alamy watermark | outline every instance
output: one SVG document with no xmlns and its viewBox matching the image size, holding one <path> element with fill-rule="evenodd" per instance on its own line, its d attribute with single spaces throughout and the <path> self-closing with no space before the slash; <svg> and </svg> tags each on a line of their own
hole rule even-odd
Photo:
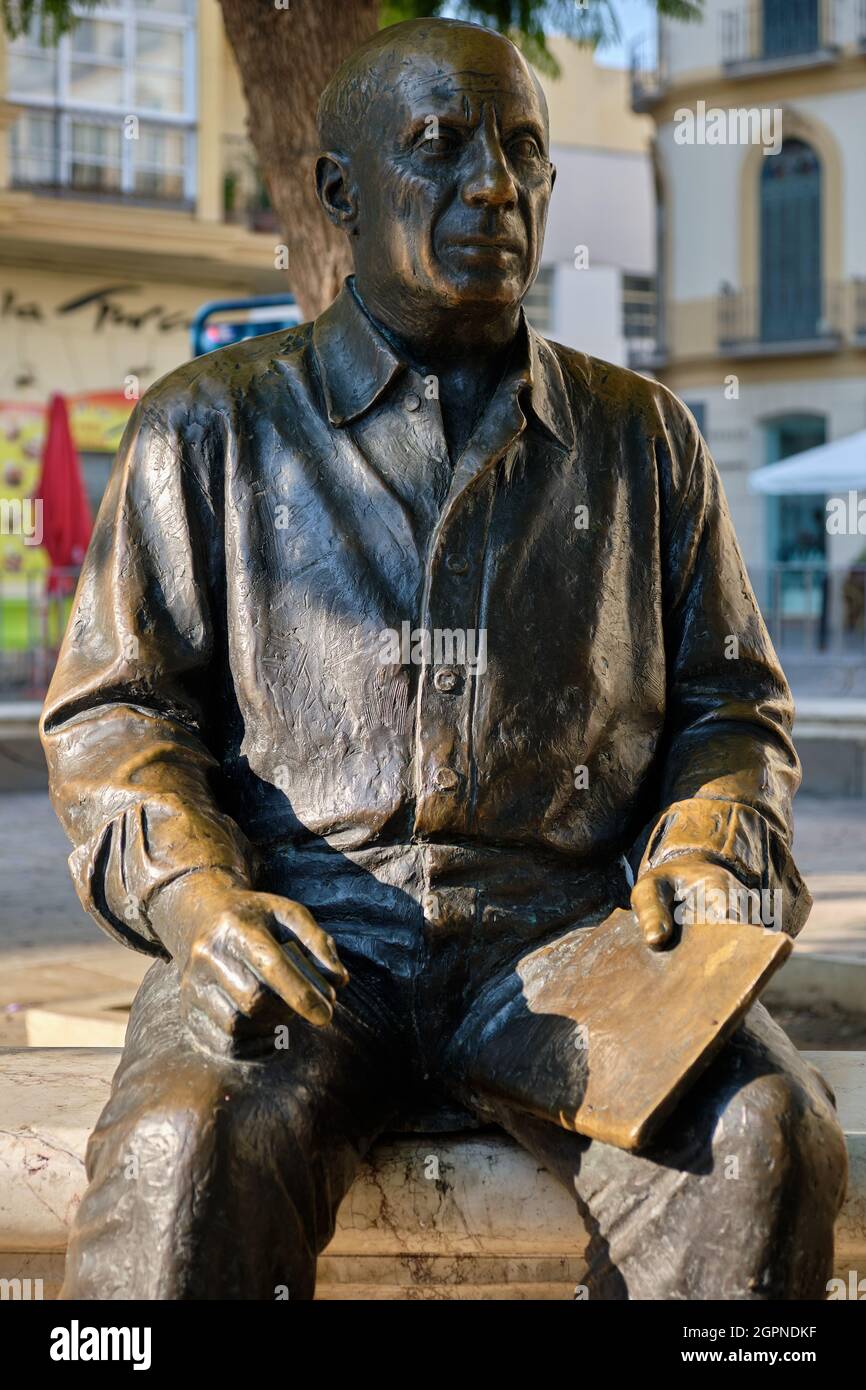
<svg viewBox="0 0 866 1390">
<path fill-rule="evenodd" d="M 395 628 L 383 629 L 379 634 L 379 662 L 383 665 L 433 665 L 437 667 L 463 667 L 475 674 L 483 674 L 487 668 L 487 629 L 413 628 L 409 621 L 403 621 L 399 630 Z"/>
<path fill-rule="evenodd" d="M 680 145 L 761 145 L 765 156 L 775 155 L 781 151 L 783 140 L 782 128 L 784 112 L 779 108 L 733 108 L 707 107 L 706 101 L 698 100 L 695 110 L 680 107 L 674 114 L 674 141 Z"/>
<path fill-rule="evenodd" d="M 860 1278 L 859 1271 L 849 1269 L 847 1284 L 845 1280 L 840 1277 L 835 1277 L 829 1280 L 826 1286 L 829 1301 L 847 1300 L 858 1301 L 866 1301 L 866 1278 Z"/>
<path fill-rule="evenodd" d="M 700 882 L 684 893 L 674 909 L 674 919 L 680 925 L 689 925 L 697 923 L 734 921 L 761 926 L 770 931 L 778 932 L 782 931 L 782 889 L 750 889 L 744 886 L 732 886 L 726 891 Z"/>
<path fill-rule="evenodd" d="M 44 1287 L 43 1278 L 15 1277 L 13 1278 L 0 1278 L 0 1301 L 40 1301 L 44 1299 Z"/>
<path fill-rule="evenodd" d="M 25 545 L 38 546 L 42 544 L 43 536 L 43 503 L 41 499 L 18 499 L 0 498 L 0 535 L 9 535 L 22 537 Z"/>
<path fill-rule="evenodd" d="M 859 497 L 857 491 L 849 490 L 847 498 L 837 497 L 829 499 L 826 503 L 826 532 L 831 535 L 866 535 L 866 496 Z"/>
<path fill-rule="evenodd" d="M 51 1333 L 50 1358 L 54 1361 L 118 1361 L 131 1362 L 135 1371 L 149 1369 L 151 1365 L 152 1328 L 148 1327 L 110 1327 L 82 1326 L 78 1319 L 72 1319 L 69 1326 L 56 1326 Z"/>
</svg>

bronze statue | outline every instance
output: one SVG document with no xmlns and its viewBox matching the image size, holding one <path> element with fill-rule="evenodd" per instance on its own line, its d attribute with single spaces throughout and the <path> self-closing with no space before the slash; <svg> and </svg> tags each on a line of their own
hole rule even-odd
<svg viewBox="0 0 866 1390">
<path fill-rule="evenodd" d="M 272 1298 L 278 1286 L 307 1299 L 341 1199 L 367 1146 L 401 1111 L 451 1101 L 503 1126 L 569 1186 L 592 1234 L 588 1283 L 592 1298 L 823 1298 L 845 1174 L 844 1142 L 826 1089 L 758 1004 L 646 1148 L 636 1153 L 587 1139 L 530 1113 L 532 1057 L 510 1030 L 525 956 L 632 903 L 650 949 L 667 944 L 677 904 L 696 888 L 781 892 L 787 933 L 800 929 L 811 902 L 790 856 L 791 799 L 799 781 L 790 695 L 747 580 L 715 468 L 690 414 L 662 385 L 545 340 L 528 326 L 520 305 L 536 273 L 553 179 L 544 96 L 524 59 L 504 36 L 456 21 L 418 20 L 382 30 L 341 66 L 321 98 L 318 188 L 325 214 L 350 237 L 355 275 L 316 322 L 208 354 L 165 377 L 136 405 L 109 484 L 42 721 L 53 799 L 74 848 L 69 862 L 83 905 L 112 937 L 157 957 L 136 999 L 113 1092 L 88 1149 L 89 1184 L 69 1244 L 65 1298 Z M 552 1048 L 558 1082 L 579 1084 L 579 1050 Z"/>
</svg>

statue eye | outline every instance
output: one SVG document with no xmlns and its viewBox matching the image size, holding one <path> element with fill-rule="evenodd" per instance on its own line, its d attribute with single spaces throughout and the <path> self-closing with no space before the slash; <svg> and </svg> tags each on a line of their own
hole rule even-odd
<svg viewBox="0 0 866 1390">
<path fill-rule="evenodd" d="M 508 151 L 512 158 L 519 159 L 528 159 L 540 157 L 540 150 L 536 140 L 530 135 L 519 135 L 508 143 Z"/>
<path fill-rule="evenodd" d="M 418 142 L 417 148 L 424 154 L 436 156 L 448 155 L 458 149 L 460 142 L 457 134 L 453 131 L 440 127 L 438 133 L 435 137 L 425 134 Z"/>
</svg>

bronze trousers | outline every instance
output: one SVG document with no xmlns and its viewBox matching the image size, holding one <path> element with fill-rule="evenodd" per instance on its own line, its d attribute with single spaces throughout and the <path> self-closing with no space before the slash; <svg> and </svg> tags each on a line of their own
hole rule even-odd
<svg viewBox="0 0 866 1390">
<path fill-rule="evenodd" d="M 414 954 L 392 935 L 356 931 L 336 940 L 351 976 L 328 1027 L 317 1029 L 293 1016 L 288 1023 L 288 1045 L 257 1061 L 211 1055 L 194 1045 L 179 1013 L 177 972 L 172 964 L 155 962 L 136 997 L 123 1058 L 87 1154 L 88 1187 L 71 1234 L 63 1296 L 68 1299 L 264 1299 L 313 1297 L 317 1256 L 331 1240 L 337 1209 L 367 1148 L 401 1111 L 416 1111 L 427 1094 L 471 1108 L 486 1123 L 498 1123 L 566 1185 L 575 1198 L 575 1238 L 583 1221 L 590 1236 L 586 1282 L 592 1299 L 822 1300 L 833 1271 L 833 1227 L 846 1187 L 845 1145 L 829 1092 L 761 1005 L 757 1004 L 645 1151 L 631 1154 L 543 1122 L 487 1094 L 476 1067 L 471 1089 L 465 1084 L 466 1056 L 485 1028 L 483 993 L 456 968 L 457 951 Z"/>
</svg>

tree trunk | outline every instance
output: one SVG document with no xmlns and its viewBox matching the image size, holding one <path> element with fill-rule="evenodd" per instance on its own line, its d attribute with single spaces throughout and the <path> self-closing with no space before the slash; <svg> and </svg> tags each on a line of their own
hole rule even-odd
<svg viewBox="0 0 866 1390">
<path fill-rule="evenodd" d="M 341 0 L 335 4 L 314 0 L 290 0 L 286 8 L 278 8 L 274 0 L 220 0 L 227 36 L 239 68 L 249 114 L 249 132 L 288 250 L 288 279 L 305 317 L 314 317 L 332 301 L 351 265 L 345 237 L 328 224 L 315 195 L 314 170 L 318 147 L 315 125 L 315 108 L 323 88 L 344 57 L 377 28 L 379 0 Z"/>
</svg>

